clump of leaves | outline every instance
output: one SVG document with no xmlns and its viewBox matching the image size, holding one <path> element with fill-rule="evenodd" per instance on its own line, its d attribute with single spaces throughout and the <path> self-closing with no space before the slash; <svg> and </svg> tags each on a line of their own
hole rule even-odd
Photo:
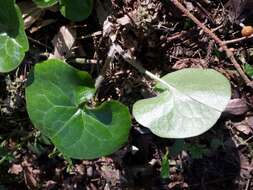
<svg viewBox="0 0 253 190">
<path fill-rule="evenodd" d="M 61 10 L 62 15 L 69 19 L 73 21 L 81 21 L 87 18 L 91 13 L 93 5 L 93 0 L 33 0 L 38 6 L 42 8 L 49 7 L 58 3 L 59 3 L 60 7 L 60 12 Z"/>
<path fill-rule="evenodd" d="M 127 107 L 116 101 L 105 102 L 95 107 L 89 106 L 96 89 L 90 75 L 86 72 L 80 71 L 59 60 L 48 60 L 35 66 L 34 70 L 29 74 L 28 85 L 26 89 L 26 95 L 27 109 L 30 117 L 35 126 L 46 136 L 50 139 L 59 150 L 67 157 L 85 159 L 91 159 L 110 154 L 120 148 L 127 140 L 131 124 L 130 114 Z M 231 96 L 231 91 L 229 82 L 223 75 L 211 69 L 184 69 L 179 71 L 168 74 L 161 78 L 152 77 L 158 81 L 155 90 L 158 94 L 157 97 L 138 101 L 133 105 L 133 114 L 136 120 L 142 125 L 149 128 L 153 133 L 161 137 L 170 138 L 185 138 L 200 135 L 212 127 L 218 119 L 225 108 Z M 0 72 L 8 72 L 18 67 L 24 57 L 25 53 L 29 48 L 28 41 L 24 29 L 24 25 L 19 8 L 15 5 L 15 0 L 0 0 L 0 5 L 5 8 L 0 10 Z M 32 0 L 40 7 L 48 7 L 53 5 L 59 3 L 61 13 L 66 17 L 74 21 L 80 21 L 88 17 L 92 10 L 93 0 Z"/>
<path fill-rule="evenodd" d="M 23 59 L 25 55 L 25 52 L 28 51 L 29 47 L 28 41 L 24 29 L 24 23 L 21 14 L 20 10 L 16 4 L 15 5 L 15 0 L 0 0 L 0 7 L 2 7 L 0 10 L 0 72 L 9 72 L 17 68 Z"/>
<path fill-rule="evenodd" d="M 67 157 L 82 159 L 92 159 L 107 155 L 112 153 L 118 149 L 127 141 L 131 123 L 130 114 L 127 107 L 116 101 L 105 102 L 96 107 L 91 107 L 87 104 L 93 97 L 95 90 L 94 83 L 90 75 L 86 72 L 80 71 L 59 60 L 48 60 L 35 66 L 34 70 L 29 74 L 28 85 L 26 89 L 26 96 L 27 108 L 30 118 L 35 126 L 52 141 L 55 146 Z"/>
<path fill-rule="evenodd" d="M 74 158 L 87 159 L 91 159 L 110 154 L 122 146 L 127 140 L 129 131 L 131 124 L 130 115 L 127 107 L 116 101 L 112 101 L 106 102 L 96 107 L 89 107 L 89 101 L 91 101 L 95 91 L 94 84 L 90 76 L 87 72 L 80 71 L 59 60 L 49 60 L 35 66 L 34 71 L 30 73 L 26 90 L 26 95 L 27 109 L 30 117 L 35 126 L 43 132 L 65 156 Z M 156 87 L 157 97 L 138 101 L 133 105 L 133 114 L 138 122 L 142 125 L 149 128 L 153 133 L 161 137 L 170 138 L 185 138 L 200 135 L 212 127 L 218 119 L 225 108 L 230 98 L 231 94 L 230 84 L 226 78 L 215 70 L 209 69 L 184 69 L 176 72 L 170 73 L 158 80 Z"/>
</svg>

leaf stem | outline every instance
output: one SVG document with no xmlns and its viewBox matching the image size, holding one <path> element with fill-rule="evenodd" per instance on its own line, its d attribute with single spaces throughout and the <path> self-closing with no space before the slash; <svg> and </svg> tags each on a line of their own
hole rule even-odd
<svg viewBox="0 0 253 190">
<path fill-rule="evenodd" d="M 113 47 L 117 53 L 118 52 L 121 55 L 126 62 L 130 64 L 139 71 L 139 72 L 148 76 L 152 79 L 156 81 L 161 83 L 167 87 L 171 90 L 175 90 L 176 88 L 171 85 L 167 83 L 159 77 L 154 74 L 151 72 L 142 67 L 140 63 L 138 63 L 138 61 L 130 56 L 129 53 L 127 53 L 122 49 L 120 45 L 116 44 L 113 44 Z"/>
<path fill-rule="evenodd" d="M 148 76 L 154 80 L 158 82 L 159 82 L 164 85 L 170 90 L 175 92 L 179 92 L 183 94 L 185 96 L 192 100 L 197 102 L 203 105 L 206 105 L 206 104 L 188 95 L 181 92 L 175 87 L 174 86 L 169 84 L 165 81 L 159 77 L 142 67 L 141 64 L 138 63 L 136 59 L 132 58 L 131 55 L 123 50 L 120 45 L 116 44 L 111 45 L 113 46 L 114 50 L 120 54 L 126 62 L 130 64 L 138 70 L 139 72 Z M 214 107 L 208 105 L 211 108 L 219 112 L 221 112 L 224 110 L 219 110 Z"/>
</svg>

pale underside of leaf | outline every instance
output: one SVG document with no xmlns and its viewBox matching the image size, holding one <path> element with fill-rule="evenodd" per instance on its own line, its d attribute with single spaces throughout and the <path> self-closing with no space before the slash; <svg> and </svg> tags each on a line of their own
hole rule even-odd
<svg viewBox="0 0 253 190">
<path fill-rule="evenodd" d="M 144 126 L 149 128 L 155 134 L 162 137 L 171 138 L 183 138 L 196 136 L 205 132 L 214 125 L 229 101 L 231 92 L 229 83 L 226 78 L 215 71 L 210 70 L 192 69 L 183 70 L 169 74 L 162 78 L 163 82 L 158 84 L 157 87 L 161 93 L 156 97 L 139 101 L 134 105 L 133 112 L 136 119 L 139 122 Z"/>
</svg>

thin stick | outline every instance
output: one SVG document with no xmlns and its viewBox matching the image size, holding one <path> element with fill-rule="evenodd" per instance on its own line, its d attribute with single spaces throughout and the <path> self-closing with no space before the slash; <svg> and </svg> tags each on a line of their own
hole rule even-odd
<svg viewBox="0 0 253 190">
<path fill-rule="evenodd" d="M 230 40 L 224 41 L 224 42 L 226 45 L 229 44 L 235 43 L 243 41 L 247 39 L 253 38 L 253 35 L 252 35 L 248 37 L 242 37 Z"/>
<path fill-rule="evenodd" d="M 251 81 L 247 76 L 242 69 L 240 65 L 236 60 L 233 53 L 221 39 L 208 28 L 202 23 L 193 15 L 177 0 L 171 0 L 172 3 L 179 9 L 196 24 L 211 38 L 225 51 L 227 56 L 230 60 L 233 65 L 244 81 L 247 85 L 251 85 Z"/>
<path fill-rule="evenodd" d="M 28 39 L 35 43 L 36 43 L 41 46 L 49 49 L 52 50 L 52 48 L 47 45 L 43 43 L 28 36 Z"/>
<path fill-rule="evenodd" d="M 66 61 L 69 62 L 73 62 L 81 65 L 90 64 L 97 64 L 100 62 L 98 60 L 94 59 L 80 58 L 72 58 Z"/>
</svg>

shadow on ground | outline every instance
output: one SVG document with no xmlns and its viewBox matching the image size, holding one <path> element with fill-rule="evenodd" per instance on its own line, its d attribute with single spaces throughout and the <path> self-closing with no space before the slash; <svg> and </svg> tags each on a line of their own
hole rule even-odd
<svg viewBox="0 0 253 190">
<path fill-rule="evenodd" d="M 142 134 L 137 130 L 133 129 L 132 142 L 134 146 L 138 147 L 139 151 L 134 154 L 130 153 L 125 158 L 125 164 L 124 168 L 127 180 L 122 183 L 125 189 L 170 189 L 174 190 L 179 189 L 208 190 L 221 190 L 226 189 L 235 190 L 239 189 L 238 179 L 240 178 L 240 158 L 238 150 L 230 135 L 230 131 L 227 127 L 228 123 L 223 119 L 218 122 L 214 128 L 201 136 L 185 140 L 183 146 L 174 146 L 179 143 L 175 140 L 167 140 L 156 137 L 149 133 Z M 160 159 L 167 146 L 170 152 L 170 175 L 169 179 L 161 180 L 160 175 L 160 164 L 149 165 L 151 160 Z"/>
</svg>

